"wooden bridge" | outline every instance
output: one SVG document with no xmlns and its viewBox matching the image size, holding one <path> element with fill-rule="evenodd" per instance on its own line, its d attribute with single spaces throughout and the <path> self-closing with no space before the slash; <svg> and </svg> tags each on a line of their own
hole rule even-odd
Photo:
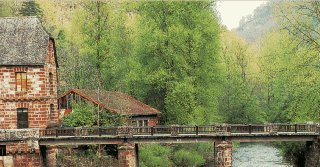
<svg viewBox="0 0 320 167">
<path fill-rule="evenodd" d="M 197 126 L 184 126 L 180 125 L 145 127 L 122 126 L 116 127 L 99 127 L 86 128 L 82 127 L 70 128 L 32 129 L 6 130 L 0 130 L 0 143 L 8 141 L 30 140 L 37 141 L 40 146 L 50 148 L 49 154 L 57 153 L 51 150 L 58 150 L 58 145 L 78 145 L 101 144 L 118 144 L 118 159 L 120 167 L 138 166 L 138 144 L 151 143 L 186 143 L 209 142 L 214 143 L 215 157 L 215 167 L 232 167 L 232 141 L 243 142 L 260 142 L 283 141 L 305 141 L 314 146 L 310 154 L 316 156 L 320 154 L 320 124 L 264 124 L 258 125 L 224 124 Z M 308 165 L 314 166 L 319 164 L 319 158 L 310 158 L 315 159 L 316 163 L 310 160 Z"/>
<path fill-rule="evenodd" d="M 84 128 L 80 127 L 76 128 L 60 128 L 39 130 L 40 145 L 70 145 L 93 144 L 117 144 L 125 142 L 136 143 L 184 143 L 207 142 L 212 142 L 220 140 L 243 142 L 259 142 L 282 141 L 313 141 L 319 136 L 320 130 L 319 124 L 273 124 L 251 125 L 229 124 L 218 124 L 220 125 L 192 126 L 173 125 L 169 126 L 139 127 L 125 126 L 101 128 L 93 127 L 95 128 Z"/>
</svg>

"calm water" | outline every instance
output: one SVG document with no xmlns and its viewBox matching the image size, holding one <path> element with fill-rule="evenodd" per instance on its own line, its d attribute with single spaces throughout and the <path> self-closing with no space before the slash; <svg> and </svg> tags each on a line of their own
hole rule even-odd
<svg viewBox="0 0 320 167">
<path fill-rule="evenodd" d="M 287 163 L 284 162 L 283 158 L 280 154 L 280 151 L 276 148 L 271 145 L 264 144 L 258 143 L 241 143 L 239 148 L 234 149 L 233 154 L 233 167 L 293 167 Z"/>
</svg>

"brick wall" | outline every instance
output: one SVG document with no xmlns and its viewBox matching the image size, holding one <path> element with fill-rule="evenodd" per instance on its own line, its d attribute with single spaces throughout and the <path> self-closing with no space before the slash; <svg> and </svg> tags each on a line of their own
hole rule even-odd
<svg viewBox="0 0 320 167">
<path fill-rule="evenodd" d="M 45 66 L 0 66 L 0 129 L 10 129 L 17 128 L 17 108 L 28 108 L 28 122 L 30 128 L 44 128 L 48 126 L 53 123 L 57 122 L 58 118 L 57 93 L 57 72 L 54 54 L 53 41 L 49 39 L 48 46 L 48 53 L 45 62 Z M 16 72 L 26 72 L 27 76 L 27 91 L 16 91 Z M 52 76 L 52 81 L 50 84 L 50 76 Z M 52 88 L 51 90 L 50 85 Z"/>
<path fill-rule="evenodd" d="M 43 166 L 42 160 L 39 148 L 38 141 L 30 140 L 26 140 L 28 141 L 22 141 L 12 142 L 6 143 L 6 153 L 7 157 L 12 157 L 12 162 L 14 167 L 39 167 Z"/>
<path fill-rule="evenodd" d="M 13 155 L 13 161 L 14 167 L 42 167 L 43 165 L 41 157 L 42 156 L 38 153 L 34 153 L 36 154 L 17 154 Z"/>
<path fill-rule="evenodd" d="M 155 118 L 149 118 L 148 122 L 148 126 L 156 126 L 158 123 L 159 118 L 157 117 Z"/>
</svg>

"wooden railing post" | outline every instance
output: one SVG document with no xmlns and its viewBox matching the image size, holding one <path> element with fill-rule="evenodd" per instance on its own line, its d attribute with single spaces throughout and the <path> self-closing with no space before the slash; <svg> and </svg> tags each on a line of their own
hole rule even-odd
<svg viewBox="0 0 320 167">
<path fill-rule="evenodd" d="M 58 129 L 56 127 L 55 132 L 56 137 L 58 137 Z"/>
<path fill-rule="evenodd" d="M 171 132 L 171 136 L 178 136 L 178 132 L 179 134 L 178 130 L 178 126 L 176 125 L 171 125 L 171 129 L 170 127 Z"/>
<path fill-rule="evenodd" d="M 253 133 L 252 132 L 252 126 L 253 125 L 249 124 L 249 134 Z"/>
<path fill-rule="evenodd" d="M 101 129 L 102 128 L 98 127 L 98 133 L 100 137 L 101 135 Z"/>
<path fill-rule="evenodd" d="M 198 129 L 199 129 L 197 125 L 196 128 L 196 135 L 198 135 L 199 134 Z"/>
<path fill-rule="evenodd" d="M 294 125 L 295 128 L 294 129 L 295 133 L 297 133 L 297 124 Z"/>
<path fill-rule="evenodd" d="M 155 135 L 154 134 L 154 126 L 152 126 L 151 129 L 151 136 Z"/>
</svg>

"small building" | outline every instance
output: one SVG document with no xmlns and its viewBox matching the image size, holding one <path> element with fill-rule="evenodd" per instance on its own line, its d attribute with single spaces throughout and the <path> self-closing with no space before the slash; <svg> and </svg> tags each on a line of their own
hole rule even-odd
<svg viewBox="0 0 320 167">
<path fill-rule="evenodd" d="M 54 39 L 50 37 L 41 24 L 40 20 L 36 17 L 7 17 L 5 18 L 0 18 L 0 104 L 0 129 L 42 128 L 45 128 L 51 124 L 58 122 L 57 97 L 57 70 L 58 64 L 55 50 Z"/>
<path fill-rule="evenodd" d="M 127 116 L 129 119 L 129 124 L 133 126 L 154 126 L 158 124 L 159 117 L 161 112 L 145 104 L 129 95 L 125 93 L 114 91 L 105 91 L 103 90 L 98 92 L 98 91 L 79 89 L 71 89 L 62 95 L 58 97 L 59 110 L 60 114 L 60 118 L 72 112 L 72 102 L 84 102 L 95 105 L 100 107 L 100 109 L 105 109 L 111 113 L 116 114 Z"/>
<path fill-rule="evenodd" d="M 45 30 L 37 17 L 2 17 L 0 20 L 0 128 L 1 134 L 5 134 L 9 132 L 26 138 L 26 140 L 20 141 L 14 139 L 14 135 L 7 136 L 5 141 L 0 142 L 0 166 L 43 166 L 40 150 L 40 146 L 34 136 L 39 135 L 34 132 L 32 128 L 38 128 L 43 129 L 58 123 L 57 86 L 57 70 L 58 66 L 54 40 Z"/>
</svg>

